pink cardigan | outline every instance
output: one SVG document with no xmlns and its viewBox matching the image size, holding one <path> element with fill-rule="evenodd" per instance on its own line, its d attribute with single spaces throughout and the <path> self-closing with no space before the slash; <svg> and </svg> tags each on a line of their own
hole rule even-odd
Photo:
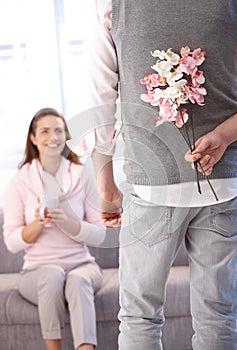
<svg viewBox="0 0 237 350">
<path fill-rule="evenodd" d="M 81 230 L 79 234 L 75 236 L 71 236 L 63 232 L 56 226 L 44 228 L 42 232 L 34 243 L 28 244 L 22 238 L 22 228 L 34 220 L 35 209 L 39 206 L 38 201 L 44 191 L 42 180 L 42 168 L 38 160 L 33 160 L 31 164 L 27 164 L 21 169 L 17 173 L 10 181 L 5 195 L 4 212 L 4 239 L 8 249 L 14 253 L 25 250 L 24 264 L 22 269 L 29 269 L 46 264 L 57 264 L 66 270 L 88 261 L 94 261 L 86 245 L 99 245 L 105 239 L 105 228 L 101 224 L 97 209 L 97 193 L 93 176 L 88 171 L 86 166 L 77 165 L 62 157 L 63 165 L 63 181 L 66 183 L 67 191 L 59 197 L 59 202 L 65 213 L 81 222 Z"/>
</svg>

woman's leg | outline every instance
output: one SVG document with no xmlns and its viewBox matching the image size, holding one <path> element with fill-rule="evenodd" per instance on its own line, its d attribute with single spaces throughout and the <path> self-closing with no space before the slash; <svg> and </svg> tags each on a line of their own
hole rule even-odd
<svg viewBox="0 0 237 350">
<path fill-rule="evenodd" d="M 36 269 L 22 272 L 19 284 L 19 291 L 22 296 L 34 304 L 38 305 L 39 315 L 43 337 L 45 339 L 46 345 L 48 350 L 61 350 L 61 329 L 64 325 L 65 307 L 64 287 L 65 279 L 65 274 L 64 270 L 56 265 L 46 265 Z"/>
<path fill-rule="evenodd" d="M 49 340 L 45 340 L 45 342 L 47 350 L 61 350 L 61 339 L 51 339 Z"/>
<path fill-rule="evenodd" d="M 83 344 L 79 346 L 76 350 L 94 350 L 95 346 L 91 344 Z"/>
<path fill-rule="evenodd" d="M 97 344 L 96 333 L 96 320 L 94 300 L 94 293 L 101 287 L 102 281 L 102 274 L 100 269 L 96 263 L 88 263 L 69 271 L 66 278 L 65 295 L 68 305 L 70 316 L 71 326 L 75 349 L 91 350 Z"/>
</svg>

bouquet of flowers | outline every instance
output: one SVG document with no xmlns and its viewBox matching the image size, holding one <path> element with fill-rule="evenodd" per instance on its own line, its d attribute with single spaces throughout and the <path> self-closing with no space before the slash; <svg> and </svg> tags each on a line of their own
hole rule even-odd
<svg viewBox="0 0 237 350">
<path fill-rule="evenodd" d="M 188 103 L 204 106 L 204 97 L 207 93 L 203 86 L 205 79 L 203 72 L 198 67 L 205 61 L 205 52 L 198 48 L 193 51 L 188 47 L 181 47 L 180 54 L 175 53 L 171 48 L 166 51 L 162 50 L 156 50 L 150 54 L 157 59 L 156 64 L 152 65 L 153 72 L 149 72 L 145 77 L 140 80 L 140 83 L 146 86 L 147 93 L 140 96 L 143 101 L 159 107 L 159 112 L 156 116 L 156 126 L 160 125 L 164 122 L 169 122 L 173 124 L 177 127 L 184 138 L 191 152 L 195 149 L 195 141 L 192 114 L 189 115 L 187 109 L 183 106 Z M 201 193 L 197 167 L 200 167 L 211 188 L 216 200 L 218 200 L 213 188 L 199 161 L 194 162 L 199 193 Z M 192 133 L 192 141 L 185 125 L 190 118 Z M 180 131 L 184 126 L 185 134 Z"/>
</svg>

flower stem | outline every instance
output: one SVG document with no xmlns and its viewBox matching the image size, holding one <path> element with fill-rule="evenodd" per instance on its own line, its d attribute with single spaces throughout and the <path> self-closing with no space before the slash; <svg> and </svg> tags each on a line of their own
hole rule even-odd
<svg viewBox="0 0 237 350">
<path fill-rule="evenodd" d="M 182 114 L 181 115 L 181 116 L 183 123 L 187 139 L 186 140 L 184 136 L 184 138 L 186 142 L 189 147 L 189 148 L 192 153 L 193 147 L 189 137 L 188 131 L 186 126 L 186 122 L 185 124 Z"/>
<path fill-rule="evenodd" d="M 194 149 L 195 151 L 195 137 L 194 130 L 193 119 L 192 108 L 192 104 L 190 110 L 189 116 L 190 115 L 191 124 L 192 136 L 192 146 L 191 153 Z M 199 178 L 199 175 L 197 167 L 197 161 L 195 161 L 194 164 L 196 174 L 196 178 L 198 189 L 198 191 L 201 195 L 201 190 Z"/>
<path fill-rule="evenodd" d="M 201 193 L 201 188 L 200 184 L 198 171 L 197 167 L 197 163 L 200 163 L 196 161 L 194 163 L 195 171 L 196 179 L 198 190 L 198 191 L 201 195 L 202 191 Z"/>
<path fill-rule="evenodd" d="M 200 162 L 198 160 L 197 162 L 200 167 L 202 171 L 202 173 L 207 181 L 212 191 L 214 196 L 215 196 L 216 201 L 219 201 L 214 189 L 210 181 L 203 168 Z"/>
<path fill-rule="evenodd" d="M 218 198 L 212 185 L 201 164 L 199 161 L 195 161 L 194 164 L 196 176 L 197 183 L 198 189 L 198 191 L 201 195 L 201 190 L 199 178 L 198 173 L 197 164 L 201 168 L 203 176 L 204 176 L 209 185 L 214 196 L 217 202 L 218 200 Z M 188 139 L 187 140 L 181 131 L 180 128 L 179 128 L 176 126 L 182 136 L 184 140 L 192 153 L 193 149 L 189 138 L 188 135 L 186 127 L 185 128 Z"/>
<path fill-rule="evenodd" d="M 181 114 L 181 120 L 182 118 L 184 128 L 186 135 L 187 138 L 185 138 L 180 129 L 181 128 L 178 128 L 180 132 L 188 146 L 191 152 L 193 151 L 195 146 L 194 145 L 194 131 L 192 132 L 193 142 L 191 143 L 187 128 L 183 118 L 182 113 Z M 196 161 L 194 162 L 195 174 L 198 190 L 198 191 L 201 195 L 201 188 L 199 179 L 199 175 L 197 167 L 197 163 Z M 192 124 L 192 128 L 193 130 L 193 126 Z"/>
</svg>

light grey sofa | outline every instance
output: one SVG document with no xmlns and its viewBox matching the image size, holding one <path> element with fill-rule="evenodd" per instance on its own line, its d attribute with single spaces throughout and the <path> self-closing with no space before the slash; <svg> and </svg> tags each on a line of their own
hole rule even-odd
<svg viewBox="0 0 237 350">
<path fill-rule="evenodd" d="M 0 350 L 46 350 L 42 339 L 38 315 L 37 307 L 33 305 L 21 297 L 17 289 L 17 282 L 23 261 L 23 253 L 13 254 L 8 252 L 3 242 L 2 233 L 3 214 L 0 209 L 0 225 L 1 229 L 0 236 Z M 98 345 L 97 350 L 118 350 L 117 342 L 119 322 L 117 316 L 119 310 L 118 249 L 114 242 L 117 238 L 119 232 L 112 230 L 112 232 L 108 232 L 108 238 L 103 248 L 91 248 L 91 252 L 95 256 L 97 261 L 103 269 L 104 279 L 103 286 L 95 296 L 95 300 L 97 319 Z M 165 312 L 166 322 L 163 331 L 163 336 L 164 350 L 191 350 L 191 338 L 193 334 L 190 311 L 189 300 L 189 270 L 187 258 L 184 248 L 182 247 L 171 270 L 167 287 L 167 298 L 165 308 Z M 68 315 L 66 315 L 65 327 L 63 330 L 63 350 L 73 350 L 72 339 L 71 335 Z"/>
</svg>

